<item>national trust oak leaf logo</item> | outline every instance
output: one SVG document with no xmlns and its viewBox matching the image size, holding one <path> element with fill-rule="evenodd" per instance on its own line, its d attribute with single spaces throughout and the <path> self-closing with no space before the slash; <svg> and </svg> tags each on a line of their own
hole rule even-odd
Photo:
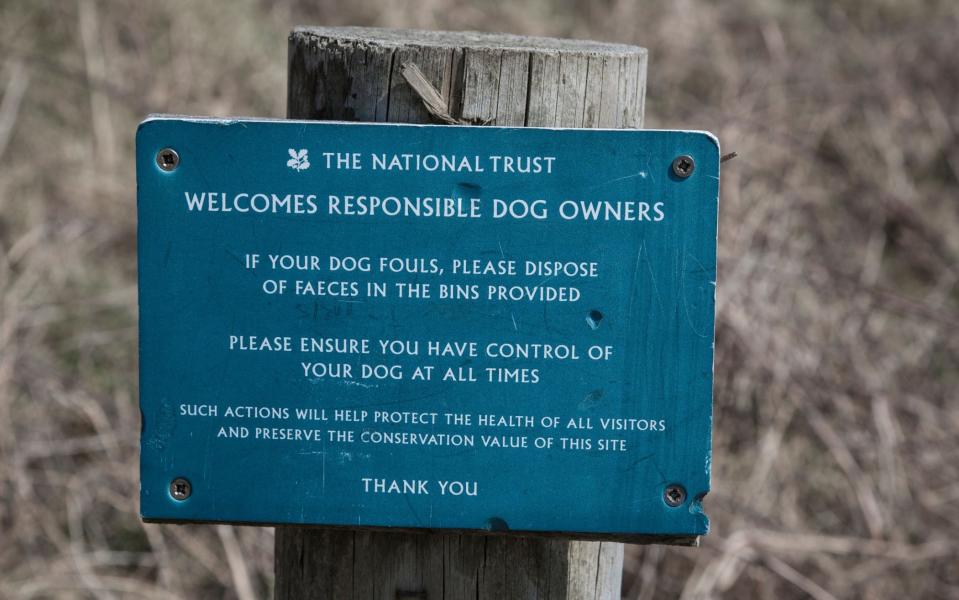
<svg viewBox="0 0 959 600">
<path fill-rule="evenodd" d="M 310 166 L 307 149 L 302 149 L 298 151 L 291 148 L 287 150 L 291 158 L 286 162 L 287 166 L 298 171 L 302 171 L 308 169 Z"/>
</svg>

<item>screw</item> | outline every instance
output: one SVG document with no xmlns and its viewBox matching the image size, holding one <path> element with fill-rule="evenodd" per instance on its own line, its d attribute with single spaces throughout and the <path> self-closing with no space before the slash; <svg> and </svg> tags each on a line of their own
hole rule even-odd
<svg viewBox="0 0 959 600">
<path fill-rule="evenodd" d="M 684 179 L 689 177 L 693 172 L 695 168 L 695 163 L 693 158 L 688 155 L 680 155 L 673 160 L 672 165 L 673 173 L 678 177 Z"/>
<path fill-rule="evenodd" d="M 170 485 L 170 493 L 173 498 L 178 501 L 183 501 L 190 497 L 192 491 L 192 487 L 189 481 L 184 478 L 175 478 Z"/>
<path fill-rule="evenodd" d="M 156 160 L 157 165 L 163 170 L 169 172 L 175 170 L 179 162 L 179 157 L 177 152 L 171 148 L 164 148 L 157 153 Z"/>
<path fill-rule="evenodd" d="M 666 487 L 664 493 L 664 500 L 667 505 L 671 507 L 677 507 L 683 504 L 686 499 L 686 491 L 684 487 L 678 484 L 673 484 Z"/>
</svg>

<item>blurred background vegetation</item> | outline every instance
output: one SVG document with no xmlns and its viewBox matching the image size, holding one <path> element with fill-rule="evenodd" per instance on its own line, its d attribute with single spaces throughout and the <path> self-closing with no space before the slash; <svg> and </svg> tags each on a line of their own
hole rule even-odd
<svg viewBox="0 0 959 600">
<path fill-rule="evenodd" d="M 618 0 L 310 0 L 0 0 L 0 598 L 255 598 L 272 593 L 272 529 L 142 525 L 137 515 L 139 413 L 137 407 L 134 131 L 148 112 L 283 117 L 287 34 L 294 25 L 356 25 L 485 30 L 642 44 L 650 49 L 647 127 L 711 129 L 738 158 L 724 166 L 721 207 L 715 405 L 714 490 L 705 501 L 714 527 L 701 548 L 628 547 L 623 588 L 627 598 L 959 598 L 959 57 L 959 3 L 915 0 L 680 0 L 649 2 Z"/>
</svg>

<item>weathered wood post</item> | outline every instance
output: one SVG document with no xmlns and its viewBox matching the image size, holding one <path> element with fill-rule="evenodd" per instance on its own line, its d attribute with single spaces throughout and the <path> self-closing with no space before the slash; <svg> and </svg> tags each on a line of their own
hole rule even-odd
<svg viewBox="0 0 959 600">
<path fill-rule="evenodd" d="M 301 28 L 294 31 L 289 38 L 288 118 L 303 119 L 414 123 L 447 122 L 538 127 L 641 128 L 643 121 L 647 51 L 635 46 L 501 35 L 347 28 Z M 429 600 L 471 598 L 619 598 L 624 547 L 620 543 L 567 541 L 563 539 L 277 527 L 275 563 L 277 599 L 420 598 Z M 442 99 L 433 103 L 433 115 L 407 80 L 415 65 Z"/>
</svg>

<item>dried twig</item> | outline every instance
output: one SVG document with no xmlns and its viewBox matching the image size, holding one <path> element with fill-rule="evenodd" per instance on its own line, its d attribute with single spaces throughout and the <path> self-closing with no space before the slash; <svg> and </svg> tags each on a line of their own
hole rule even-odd
<svg viewBox="0 0 959 600">
<path fill-rule="evenodd" d="M 416 64 L 411 62 L 406 62 L 401 65 L 401 73 L 404 78 L 420 98 L 428 112 L 435 118 L 444 123 L 458 125 L 485 125 L 491 123 L 493 119 L 485 120 L 469 120 L 453 117 L 445 99 L 428 80 Z"/>
<path fill-rule="evenodd" d="M 1 160 L 12 135 L 13 129 L 16 122 L 22 100 L 28 87 L 29 79 L 29 74 L 21 61 L 17 60 L 10 60 L 8 70 L 10 75 L 0 105 L 0 158 Z"/>
</svg>

